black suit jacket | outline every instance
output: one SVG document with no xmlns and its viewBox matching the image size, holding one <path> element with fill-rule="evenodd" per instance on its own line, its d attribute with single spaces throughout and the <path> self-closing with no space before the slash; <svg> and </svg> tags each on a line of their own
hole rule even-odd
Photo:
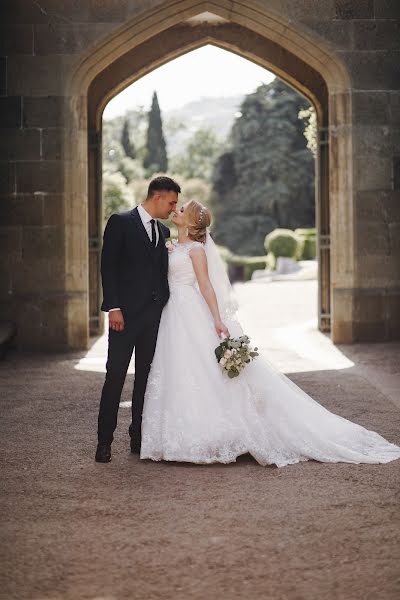
<svg viewBox="0 0 400 600">
<path fill-rule="evenodd" d="M 130 211 L 112 214 L 108 221 L 104 232 L 101 265 L 103 296 L 102 310 L 107 311 L 112 308 L 121 308 L 124 315 L 135 315 L 145 308 L 148 304 L 155 301 L 164 306 L 168 300 L 169 296 L 168 279 L 168 252 L 165 246 L 165 238 L 170 236 L 170 230 L 161 223 L 157 221 L 159 233 L 159 241 L 157 246 L 161 251 L 161 256 L 156 261 L 156 252 L 152 245 L 136 207 Z M 157 289 L 156 300 L 154 297 L 155 287 Z"/>
</svg>

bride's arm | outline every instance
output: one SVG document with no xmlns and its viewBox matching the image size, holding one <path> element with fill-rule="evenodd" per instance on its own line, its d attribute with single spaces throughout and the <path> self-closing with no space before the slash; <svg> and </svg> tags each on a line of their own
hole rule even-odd
<svg viewBox="0 0 400 600">
<path fill-rule="evenodd" d="M 213 287 L 210 281 L 208 274 L 207 260 L 205 252 L 203 248 L 198 247 L 191 250 L 190 255 L 198 283 L 200 291 L 206 301 L 214 320 L 215 327 L 218 334 L 219 335 L 223 334 L 229 337 L 230 335 L 229 331 L 221 320 L 216 295 Z"/>
</svg>

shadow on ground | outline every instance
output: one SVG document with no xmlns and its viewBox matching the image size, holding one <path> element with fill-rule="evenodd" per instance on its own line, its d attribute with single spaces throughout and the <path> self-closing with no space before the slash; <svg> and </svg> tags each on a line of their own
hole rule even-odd
<svg viewBox="0 0 400 600">
<path fill-rule="evenodd" d="M 129 452 L 130 407 L 121 407 L 111 463 L 107 465 L 94 463 L 98 403 L 104 373 L 75 369 L 83 354 L 32 356 L 13 353 L 0 366 L 2 409 L 0 448 L 3 461 L 1 504 L 2 535 L 0 597 L 9 600 L 95 600 L 243 599 L 303 600 L 376 598 L 393 600 L 400 596 L 399 569 L 399 461 L 383 465 L 320 464 L 312 461 L 282 468 L 260 466 L 248 455 L 229 465 L 198 465 L 144 461 Z M 399 409 L 354 368 L 291 373 L 289 377 L 328 409 L 377 431 L 399 445 Z M 129 405 L 133 377 L 129 374 L 122 399 Z"/>
</svg>

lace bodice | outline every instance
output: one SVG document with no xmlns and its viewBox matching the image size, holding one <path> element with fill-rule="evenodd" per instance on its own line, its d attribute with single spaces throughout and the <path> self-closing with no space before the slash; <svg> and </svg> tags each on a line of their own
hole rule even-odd
<svg viewBox="0 0 400 600">
<path fill-rule="evenodd" d="M 170 287 L 185 285 L 194 286 L 197 281 L 195 273 L 193 268 L 192 261 L 189 254 L 191 249 L 204 246 L 200 242 L 192 241 L 193 242 L 181 243 L 173 243 L 173 250 L 169 252 L 169 260 L 168 279 Z"/>
</svg>

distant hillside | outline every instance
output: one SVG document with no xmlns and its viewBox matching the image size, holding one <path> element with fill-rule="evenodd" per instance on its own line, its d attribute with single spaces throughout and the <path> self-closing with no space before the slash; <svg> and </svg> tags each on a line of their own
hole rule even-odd
<svg viewBox="0 0 400 600">
<path fill-rule="evenodd" d="M 206 97 L 186 104 L 178 109 L 162 112 L 164 134 L 166 139 L 169 158 L 182 152 L 187 142 L 197 129 L 211 129 L 220 140 L 224 141 L 229 133 L 235 117 L 235 113 L 239 110 L 240 105 L 244 98 L 243 94 L 229 97 Z M 131 127 L 131 136 L 135 143 L 140 146 L 144 143 L 147 126 L 147 114 L 143 111 L 132 110 L 127 112 L 124 117 L 119 116 L 105 121 L 104 133 L 110 138 L 119 139 L 124 119 L 128 117 Z"/>
<path fill-rule="evenodd" d="M 223 141 L 227 138 L 234 120 L 235 115 L 238 111 L 244 96 L 239 94 L 238 96 L 207 98 L 203 98 L 189 103 L 178 109 L 163 112 L 164 130 L 166 136 L 169 155 L 172 156 L 180 152 L 196 130 L 201 129 L 212 129 L 218 138 Z"/>
</svg>

